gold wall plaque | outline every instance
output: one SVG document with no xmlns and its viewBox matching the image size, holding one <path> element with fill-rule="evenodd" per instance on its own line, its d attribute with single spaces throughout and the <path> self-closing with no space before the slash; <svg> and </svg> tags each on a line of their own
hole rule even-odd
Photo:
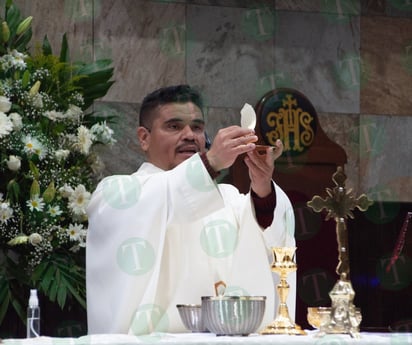
<svg viewBox="0 0 412 345">
<path fill-rule="evenodd" d="M 265 142 L 269 145 L 275 145 L 276 139 L 281 139 L 283 143 L 285 152 L 291 155 L 297 155 L 302 153 L 311 146 L 315 138 L 317 126 L 316 116 L 317 117 L 315 109 L 308 99 L 301 93 L 293 89 L 281 88 L 270 92 L 264 96 L 260 103 L 259 122 L 259 126 L 261 134 Z"/>
</svg>

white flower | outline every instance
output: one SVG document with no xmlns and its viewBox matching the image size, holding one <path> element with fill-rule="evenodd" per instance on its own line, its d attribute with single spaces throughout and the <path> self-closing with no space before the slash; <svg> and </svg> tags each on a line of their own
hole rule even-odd
<svg viewBox="0 0 412 345">
<path fill-rule="evenodd" d="M 97 140 L 105 144 L 112 144 L 116 142 L 116 141 L 113 137 L 114 132 L 108 125 L 107 127 L 106 121 L 103 122 L 94 124 L 91 128 L 91 132 L 96 136 Z"/>
<path fill-rule="evenodd" d="M 38 211 L 42 211 L 45 204 L 43 200 L 44 199 L 38 196 L 40 195 L 36 195 L 27 201 L 27 205 L 30 209 L 31 211 L 35 210 Z"/>
<path fill-rule="evenodd" d="M 7 224 L 7 222 L 13 215 L 13 210 L 10 206 L 8 202 L 1 202 L 0 205 L 0 224 Z M 1 201 L 1 197 L 0 199 Z"/>
<path fill-rule="evenodd" d="M 104 170 L 105 166 L 104 162 L 103 161 L 98 155 L 93 155 L 93 154 L 88 157 L 88 162 L 94 174 L 96 174 L 100 173 Z"/>
<path fill-rule="evenodd" d="M 62 112 L 58 112 L 58 111 L 53 110 L 51 111 L 46 111 L 43 115 L 53 121 L 60 120 L 60 119 L 64 119 L 64 114 Z"/>
<path fill-rule="evenodd" d="M 79 241 L 81 238 L 82 231 L 83 229 L 83 225 L 81 224 L 70 224 L 68 229 L 67 230 L 67 234 L 68 234 L 71 241 Z"/>
<path fill-rule="evenodd" d="M 27 56 L 25 54 L 21 53 L 14 49 L 8 54 L 6 54 L 1 57 L 0 56 L 0 60 L 1 68 L 5 71 L 6 71 L 12 68 L 23 70 L 26 68 L 26 64 L 24 60 Z"/>
<path fill-rule="evenodd" d="M 80 233 L 79 244 L 80 247 L 86 247 L 86 243 L 87 231 L 86 229 L 82 229 Z"/>
<path fill-rule="evenodd" d="M 9 117 L 6 114 L 2 112 L 0 112 L 0 138 L 1 138 L 8 135 L 13 129 L 13 124 Z"/>
<path fill-rule="evenodd" d="M 67 184 L 64 184 L 63 186 L 59 188 L 59 193 L 65 198 L 69 198 L 74 192 L 73 188 Z"/>
<path fill-rule="evenodd" d="M 83 112 L 81 108 L 75 105 L 71 104 L 69 105 L 69 109 L 66 111 L 65 116 L 66 117 L 69 119 L 76 121 L 78 121 Z"/>
<path fill-rule="evenodd" d="M 29 239 L 28 239 L 31 244 L 35 246 L 36 245 L 40 243 L 43 239 L 41 235 L 37 233 L 32 233 L 31 235 L 30 233 Z"/>
<path fill-rule="evenodd" d="M 62 211 L 58 205 L 52 206 L 50 205 L 48 209 L 48 212 L 51 217 L 55 217 L 61 215 L 63 212 Z"/>
<path fill-rule="evenodd" d="M 7 164 L 8 168 L 12 171 L 17 171 L 20 169 L 21 165 L 21 158 L 18 156 L 13 155 L 9 155 L 9 160 L 8 158 Z"/>
<path fill-rule="evenodd" d="M 12 104 L 8 98 L 4 96 L 0 96 L 0 112 L 7 113 L 10 109 Z"/>
<path fill-rule="evenodd" d="M 77 140 L 74 144 L 75 149 L 76 149 L 81 153 L 85 155 L 89 154 L 90 147 L 92 146 L 94 138 L 94 136 L 87 127 L 86 127 L 82 125 L 78 128 L 77 133 Z"/>
<path fill-rule="evenodd" d="M 66 159 L 70 153 L 70 151 L 68 150 L 60 149 L 55 151 L 54 155 L 58 162 L 59 161 Z"/>
<path fill-rule="evenodd" d="M 9 114 L 9 117 L 13 124 L 13 129 L 15 130 L 19 130 L 23 127 L 22 118 L 18 113 L 14 112 Z"/>
<path fill-rule="evenodd" d="M 36 154 L 39 158 L 41 160 L 46 157 L 47 152 L 46 148 L 42 145 L 40 141 L 30 135 L 28 135 L 23 138 L 24 147 L 24 151 L 28 154 L 30 155 L 32 154 Z"/>
<path fill-rule="evenodd" d="M 15 49 L 13 49 L 11 53 L 11 55 L 14 59 L 13 63 L 14 63 L 15 68 L 20 69 L 22 69 L 21 70 L 26 68 L 26 64 L 24 60 L 25 59 L 27 58 L 27 55 L 18 51 Z"/>
<path fill-rule="evenodd" d="M 39 93 L 37 93 L 31 96 L 33 106 L 38 109 L 41 109 L 43 106 L 43 98 L 41 94 Z"/>
<path fill-rule="evenodd" d="M 90 200 L 91 194 L 91 193 L 86 190 L 84 186 L 84 185 L 81 184 L 77 186 L 73 192 L 69 197 L 69 206 L 75 215 L 82 215 L 86 213 L 86 208 Z"/>
</svg>

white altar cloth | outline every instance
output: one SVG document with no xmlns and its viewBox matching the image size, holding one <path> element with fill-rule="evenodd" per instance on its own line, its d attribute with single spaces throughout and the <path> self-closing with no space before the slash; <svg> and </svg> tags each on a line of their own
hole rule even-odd
<svg viewBox="0 0 412 345">
<path fill-rule="evenodd" d="M 1 344 L 10 345 L 132 345 L 136 344 L 159 345 L 167 344 L 186 345 L 222 345 L 237 344 L 248 345 L 256 344 L 260 345 L 271 344 L 277 344 L 298 345 L 305 344 L 328 345 L 348 345 L 352 344 L 361 345 L 365 344 L 376 345 L 384 344 L 391 345 L 405 345 L 412 344 L 412 333 L 361 333 L 359 338 L 353 338 L 348 335 L 326 335 L 323 337 L 316 337 L 317 331 L 307 331 L 307 335 L 303 336 L 273 335 L 263 335 L 253 334 L 242 337 L 218 336 L 208 333 L 182 333 L 178 334 L 164 333 L 158 333 L 146 336 L 137 336 L 118 334 L 104 334 L 84 336 L 77 338 L 58 338 L 42 336 L 38 338 L 24 339 L 4 339 Z"/>
</svg>

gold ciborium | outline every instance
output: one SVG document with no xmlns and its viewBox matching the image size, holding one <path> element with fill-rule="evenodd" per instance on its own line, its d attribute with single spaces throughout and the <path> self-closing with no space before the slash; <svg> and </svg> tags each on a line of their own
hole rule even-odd
<svg viewBox="0 0 412 345">
<path fill-rule="evenodd" d="M 287 278 L 288 274 L 297 270 L 297 266 L 293 259 L 296 251 L 296 247 L 273 247 L 272 250 L 274 258 L 271 268 L 273 272 L 279 274 L 280 278 L 280 283 L 276 286 L 279 299 L 279 304 L 276 317 L 273 322 L 266 327 L 261 333 L 262 335 L 275 334 L 306 335 L 306 334 L 301 328 L 292 321 L 289 315 L 288 307 L 286 302 L 289 291 L 289 285 L 287 282 Z"/>
</svg>

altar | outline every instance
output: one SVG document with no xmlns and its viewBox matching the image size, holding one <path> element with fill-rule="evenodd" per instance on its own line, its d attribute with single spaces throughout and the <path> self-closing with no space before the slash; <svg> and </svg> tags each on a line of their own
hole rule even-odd
<svg viewBox="0 0 412 345">
<path fill-rule="evenodd" d="M 57 338 L 41 336 L 42 337 L 27 339 L 4 339 L 1 344 L 10 345 L 72 345 L 123 345 L 144 344 L 151 345 L 156 344 L 160 345 L 167 344 L 190 345 L 219 345 L 238 344 L 247 345 L 257 344 L 261 345 L 270 344 L 284 344 L 293 345 L 310 344 L 325 345 L 332 344 L 337 345 L 362 344 L 378 345 L 382 344 L 399 345 L 403 345 L 412 344 L 412 333 L 375 333 L 361 332 L 359 338 L 353 338 L 348 335 L 336 334 L 330 334 L 323 337 L 316 337 L 317 331 L 309 331 L 303 336 L 277 335 L 265 335 L 253 334 L 244 337 L 216 336 L 210 333 L 181 333 L 177 334 L 165 333 L 156 333 L 145 336 L 137 336 L 117 334 L 105 334 L 85 336 L 77 338 Z"/>
</svg>

